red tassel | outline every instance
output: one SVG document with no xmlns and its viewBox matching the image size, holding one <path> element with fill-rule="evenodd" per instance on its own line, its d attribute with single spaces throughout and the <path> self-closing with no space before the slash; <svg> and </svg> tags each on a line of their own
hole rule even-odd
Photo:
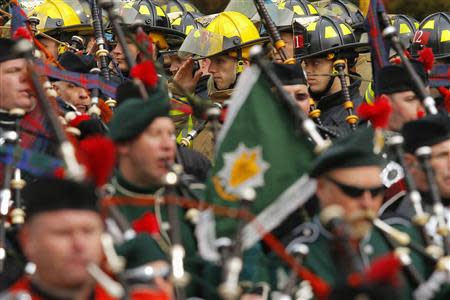
<svg viewBox="0 0 450 300">
<path fill-rule="evenodd" d="M 113 113 L 110 107 L 106 104 L 104 100 L 100 99 L 99 98 L 98 106 L 101 112 L 100 116 L 104 123 L 107 124 L 110 122 L 113 116 Z"/>
<path fill-rule="evenodd" d="M 55 169 L 53 173 L 53 176 L 58 179 L 64 179 L 65 177 L 65 171 L 63 167 L 59 167 Z"/>
<path fill-rule="evenodd" d="M 357 113 L 362 119 L 369 120 L 374 128 L 385 128 L 388 124 L 389 118 L 392 111 L 392 107 L 389 99 L 386 95 L 382 95 L 374 100 L 374 104 L 362 103 L 358 108 Z"/>
<path fill-rule="evenodd" d="M 14 33 L 13 35 L 13 39 L 16 40 L 21 39 L 25 39 L 31 42 L 33 42 L 33 38 L 30 32 L 27 28 L 23 27 L 19 27 Z"/>
<path fill-rule="evenodd" d="M 395 58 L 390 59 L 390 62 L 393 64 L 402 64 L 402 61 L 400 57 L 398 56 L 393 57 Z M 406 58 L 410 60 L 411 59 L 411 55 L 408 50 L 404 50 L 404 54 Z"/>
<path fill-rule="evenodd" d="M 82 115 L 77 115 L 73 120 L 69 121 L 69 126 L 78 128 L 78 127 L 81 122 L 90 120 L 92 118 L 89 115 L 85 114 L 80 114 Z"/>
<path fill-rule="evenodd" d="M 449 112 L 450 114 L 450 90 L 444 87 L 438 87 L 439 92 L 440 92 L 444 99 L 444 105 L 448 113 Z"/>
<path fill-rule="evenodd" d="M 91 177 L 98 187 L 102 186 L 106 184 L 114 168 L 116 160 L 116 154 L 115 147 L 112 141 L 107 137 L 98 135 L 96 136 L 88 137 L 80 141 L 78 149 L 87 169 L 88 173 Z"/>
<path fill-rule="evenodd" d="M 408 50 L 404 50 L 404 53 L 406 57 L 410 60 L 412 57 L 409 51 Z"/>
<path fill-rule="evenodd" d="M 393 64 L 401 64 L 402 62 L 400 58 L 400 57 L 397 56 L 393 58 L 392 57 L 391 62 Z"/>
<path fill-rule="evenodd" d="M 148 60 L 136 65 L 132 68 L 130 73 L 131 77 L 141 80 L 145 85 L 152 87 L 156 87 L 156 86 L 158 82 L 158 78 L 153 62 L 149 60 Z"/>
<path fill-rule="evenodd" d="M 419 119 L 423 118 L 426 114 L 424 110 L 418 110 L 417 113 L 417 118 Z"/>
<path fill-rule="evenodd" d="M 401 265 L 400 259 L 392 253 L 385 255 L 380 257 L 373 261 L 369 268 L 366 272 L 366 277 L 369 282 L 382 282 L 390 284 L 393 286 L 399 286 L 399 275 L 398 277 L 400 271 Z"/>
<path fill-rule="evenodd" d="M 429 73 L 432 69 L 434 62 L 434 56 L 433 52 L 431 48 L 424 48 L 424 49 L 419 51 L 419 56 L 418 61 L 422 62 L 422 63 L 424 66 L 426 72 Z"/>
<path fill-rule="evenodd" d="M 132 228 L 138 233 L 146 233 L 152 235 L 158 235 L 160 232 L 159 226 L 156 217 L 153 213 L 149 212 L 146 212 L 141 218 L 137 219 L 132 222 Z"/>
</svg>

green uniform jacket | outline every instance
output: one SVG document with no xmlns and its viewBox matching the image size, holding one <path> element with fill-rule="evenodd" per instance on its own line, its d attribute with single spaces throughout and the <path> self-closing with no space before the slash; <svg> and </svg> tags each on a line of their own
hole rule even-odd
<svg viewBox="0 0 450 300">
<path fill-rule="evenodd" d="M 287 251 L 296 243 L 303 243 L 309 247 L 309 254 L 303 259 L 303 265 L 326 282 L 332 287 L 337 285 L 345 280 L 345 276 L 343 276 L 342 269 L 349 262 L 344 262 L 339 265 L 340 258 L 333 254 L 332 248 L 334 236 L 324 228 L 320 223 L 316 217 L 313 222 L 304 224 L 294 229 L 298 236 L 287 245 Z M 382 234 L 377 230 L 373 228 L 365 238 L 360 243 L 356 254 L 362 261 L 364 267 L 368 267 L 373 260 L 390 252 L 391 250 Z M 420 235 L 410 226 L 408 221 L 400 218 L 393 218 L 386 221 L 390 224 L 400 230 L 409 234 L 413 240 L 420 241 Z M 398 291 L 401 297 L 398 299 L 412 299 L 412 295 L 413 287 L 401 271 L 401 286 Z M 420 255 L 413 251 L 411 254 L 412 263 L 419 273 L 426 279 L 428 272 L 425 263 Z M 272 277 L 272 288 L 283 288 L 281 276 L 287 278 L 286 269 L 280 270 L 280 266 L 274 265 L 268 267 L 277 273 Z"/>
<path fill-rule="evenodd" d="M 178 218 L 180 226 L 180 233 L 183 246 L 185 249 L 185 268 L 189 273 L 191 278 L 191 282 L 187 288 L 187 294 L 190 296 L 201 296 L 206 291 L 215 292 L 215 288 L 210 285 L 208 281 L 198 275 L 203 273 L 205 262 L 197 254 L 197 246 L 194 234 L 194 227 L 192 223 L 187 220 L 185 216 L 186 210 L 180 207 L 178 209 Z M 121 212 L 131 224 L 135 221 L 143 218 L 144 214 L 149 213 L 154 214 L 158 221 L 160 230 L 160 235 L 154 235 L 152 236 L 165 254 L 169 261 L 170 239 L 169 231 L 165 227 L 169 222 L 167 208 L 163 203 L 160 204 L 138 205 L 123 203 L 117 206 Z M 113 196 L 122 196 L 141 199 L 146 198 L 151 198 L 162 191 L 163 187 L 159 186 L 150 186 L 147 188 L 139 188 L 128 182 L 118 171 L 111 181 L 111 185 L 115 188 Z M 192 189 L 195 195 L 201 199 L 202 189 Z"/>
</svg>

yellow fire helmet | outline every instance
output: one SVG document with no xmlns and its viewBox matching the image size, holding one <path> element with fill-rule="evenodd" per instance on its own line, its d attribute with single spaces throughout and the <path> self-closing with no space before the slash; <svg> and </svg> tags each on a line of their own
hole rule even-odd
<svg viewBox="0 0 450 300">
<path fill-rule="evenodd" d="M 180 48 L 179 55 L 183 56 L 192 55 L 203 58 L 226 54 L 238 59 L 239 62 L 243 59 L 249 59 L 249 53 L 251 46 L 268 41 L 268 38 L 261 38 L 257 29 L 250 19 L 238 12 L 227 11 L 219 14 L 204 16 L 195 20 L 207 28 L 203 29 L 192 29 L 188 35 Z"/>
<path fill-rule="evenodd" d="M 129 2 L 125 2 L 120 5 L 118 11 L 118 15 L 123 19 L 123 25 L 127 27 L 131 30 L 140 26 L 148 33 L 150 34 L 153 40 L 160 50 L 168 49 L 169 43 L 173 40 L 182 40 L 183 34 L 173 29 L 170 23 L 170 21 L 167 15 L 161 7 L 149 0 L 136 0 Z"/>
<path fill-rule="evenodd" d="M 74 4 L 79 4 L 81 6 L 78 1 L 70 0 L 66 1 L 60 0 L 45 0 L 43 3 L 37 6 L 30 12 L 29 17 L 34 16 L 38 18 L 40 22 L 37 26 L 37 29 L 42 32 L 49 34 L 59 33 L 63 31 L 68 32 L 87 30 L 86 31 L 92 30 L 89 17 L 83 16 L 80 20 L 79 11 L 77 12 L 74 8 Z"/>
</svg>

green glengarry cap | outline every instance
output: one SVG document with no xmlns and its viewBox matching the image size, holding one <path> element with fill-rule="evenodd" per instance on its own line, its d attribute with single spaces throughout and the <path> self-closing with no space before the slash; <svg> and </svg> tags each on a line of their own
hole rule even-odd
<svg viewBox="0 0 450 300">
<path fill-rule="evenodd" d="M 155 118 L 168 116 L 170 108 L 170 105 L 168 99 L 168 95 L 160 89 L 154 91 L 147 100 L 136 98 L 129 99 L 119 106 L 115 112 L 114 116 L 109 125 L 110 132 L 109 133 L 110 138 L 115 142 L 123 142 L 128 141 L 136 137 L 146 129 L 148 125 L 152 123 Z"/>
<path fill-rule="evenodd" d="M 335 169 L 365 166 L 381 166 L 382 160 L 381 156 L 374 153 L 374 131 L 370 128 L 362 128 L 342 138 L 335 140 L 333 145 L 323 153 L 317 157 L 312 166 L 310 172 L 310 177 L 317 177 L 327 172 Z"/>
</svg>

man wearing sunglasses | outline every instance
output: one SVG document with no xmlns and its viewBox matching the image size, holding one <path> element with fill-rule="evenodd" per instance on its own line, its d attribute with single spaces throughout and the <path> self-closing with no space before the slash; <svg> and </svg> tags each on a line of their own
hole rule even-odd
<svg viewBox="0 0 450 300">
<path fill-rule="evenodd" d="M 321 211 L 320 216 L 314 217 L 310 223 L 302 224 L 293 230 L 287 250 L 292 251 L 302 244 L 309 246 L 309 252 L 303 260 L 303 265 L 317 275 L 334 289 L 333 293 L 338 291 L 345 283 L 349 275 L 366 269 L 373 260 L 391 251 L 382 234 L 373 227 L 370 220 L 375 217 L 382 203 L 384 189 L 380 176 L 382 165 L 382 158 L 374 153 L 373 130 L 368 128 L 358 130 L 353 134 L 336 140 L 334 144 L 317 158 L 313 165 L 310 175 L 317 179 L 316 195 L 319 201 Z M 380 289 L 369 289 L 369 294 L 377 299 L 385 296 L 392 297 L 393 290 L 387 285 Z M 407 280 L 402 280 L 402 286 L 397 289 L 399 299 L 411 294 L 411 288 Z M 424 273 L 424 266 L 419 256 L 412 252 L 411 258 L 419 273 Z M 341 211 L 340 217 L 327 218 L 326 214 L 337 208 Z M 410 234 L 409 224 L 405 222 L 399 229 Z M 349 299 L 341 295 L 334 299 Z"/>
</svg>

